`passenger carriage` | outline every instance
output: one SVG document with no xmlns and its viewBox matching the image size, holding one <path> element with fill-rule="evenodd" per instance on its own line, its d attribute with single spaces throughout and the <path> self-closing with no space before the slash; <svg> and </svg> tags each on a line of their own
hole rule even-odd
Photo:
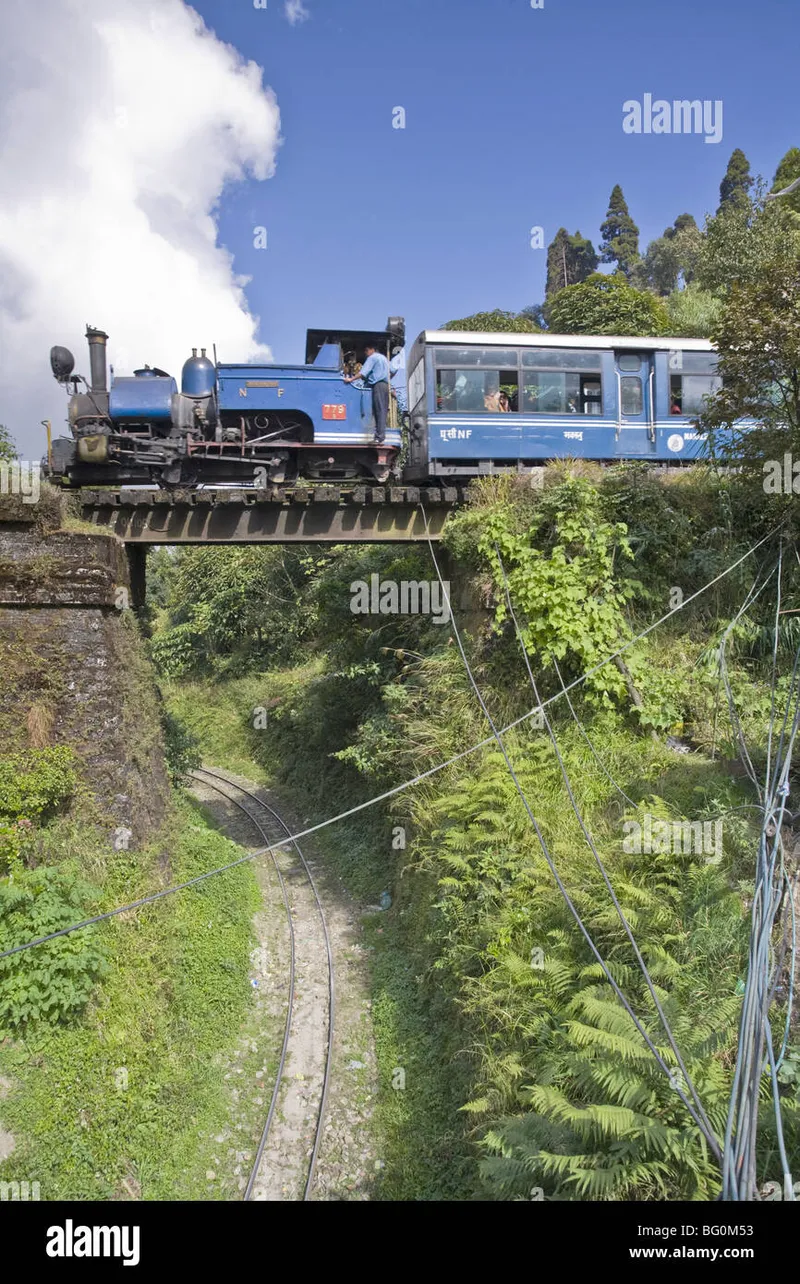
<svg viewBox="0 0 800 1284">
<path fill-rule="evenodd" d="M 705 399 L 720 387 L 714 346 L 704 339 L 424 331 L 414 343 L 408 363 L 409 379 L 410 439 L 405 474 L 409 480 L 527 470 L 549 459 L 576 457 L 600 460 L 635 459 L 662 461 L 692 460 L 705 452 L 708 443 L 696 425 Z"/>
</svg>

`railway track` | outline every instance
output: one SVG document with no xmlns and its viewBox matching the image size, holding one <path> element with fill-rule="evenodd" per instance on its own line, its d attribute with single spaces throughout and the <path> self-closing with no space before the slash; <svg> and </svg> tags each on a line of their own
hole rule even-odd
<svg viewBox="0 0 800 1284">
<path fill-rule="evenodd" d="M 313 1085 L 317 1100 L 312 1146 L 301 1134 L 294 1140 L 306 1149 L 307 1161 L 302 1200 L 310 1201 L 324 1126 L 330 1082 L 335 1016 L 335 997 L 333 955 L 329 930 L 313 874 L 298 844 L 293 842 L 270 852 L 286 912 L 289 941 L 289 963 L 283 1036 L 277 1073 L 267 1114 L 244 1194 L 244 1201 L 280 1198 L 277 1191 L 293 1161 L 285 1153 L 280 1139 L 273 1134 L 278 1105 L 292 1104 L 305 1112 L 300 1102 L 289 1103 L 288 1098 Z M 266 847 L 290 836 L 291 831 L 276 810 L 224 773 L 200 767 L 189 775 L 197 782 L 216 793 L 245 814 Z M 309 1010 L 314 1017 L 313 1039 L 299 1037 L 298 1002 L 306 1004 L 306 1026 Z M 327 997 L 320 1005 L 319 958 L 324 955 L 327 966 Z M 296 930 L 301 917 L 303 931 Z"/>
</svg>

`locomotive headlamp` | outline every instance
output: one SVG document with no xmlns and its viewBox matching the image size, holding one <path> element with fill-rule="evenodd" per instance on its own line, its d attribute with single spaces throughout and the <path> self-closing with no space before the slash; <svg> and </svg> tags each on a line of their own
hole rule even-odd
<svg viewBox="0 0 800 1284">
<path fill-rule="evenodd" d="M 50 362 L 53 375 L 60 382 L 66 382 L 72 373 L 75 364 L 75 360 L 71 352 L 63 346 L 53 346 L 50 350 Z"/>
</svg>

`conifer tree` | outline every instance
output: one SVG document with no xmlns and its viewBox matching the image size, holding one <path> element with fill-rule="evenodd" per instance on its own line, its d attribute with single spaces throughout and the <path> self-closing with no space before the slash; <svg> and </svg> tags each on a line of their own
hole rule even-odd
<svg viewBox="0 0 800 1284">
<path fill-rule="evenodd" d="M 717 212 L 721 213 L 724 209 L 739 207 L 745 204 L 754 181 L 750 173 L 749 163 L 743 151 L 737 148 L 733 152 L 730 157 L 725 175 L 720 186 L 720 204 Z"/>
<path fill-rule="evenodd" d="M 621 186 L 617 184 L 612 191 L 606 218 L 601 227 L 600 259 L 605 263 L 615 263 L 618 270 L 630 280 L 633 276 L 640 261 L 638 241 L 639 230 L 630 215 Z"/>
<path fill-rule="evenodd" d="M 547 277 L 545 297 L 548 298 L 567 286 L 580 283 L 595 271 L 598 263 L 597 255 L 591 241 L 582 237 L 579 231 L 570 236 L 565 228 L 560 227 L 548 248 L 547 261 Z"/>
</svg>

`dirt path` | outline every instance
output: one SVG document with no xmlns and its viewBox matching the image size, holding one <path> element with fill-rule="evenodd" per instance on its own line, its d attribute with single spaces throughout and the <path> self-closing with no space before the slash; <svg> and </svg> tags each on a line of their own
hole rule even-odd
<svg viewBox="0 0 800 1284">
<path fill-rule="evenodd" d="M 334 959 L 335 1015 L 331 1083 L 312 1199 L 368 1200 L 381 1165 L 373 1152 L 370 1125 L 377 1078 L 371 1023 L 368 974 L 357 908 L 320 861 L 312 839 L 302 840 L 303 853 L 313 874 L 324 909 Z M 253 1192 L 255 1200 L 301 1200 L 315 1131 L 326 1053 L 328 984 L 326 950 L 317 907 L 308 881 L 294 850 L 288 847 L 277 854 L 292 909 L 296 953 L 295 1002 L 288 1055 L 276 1113 Z M 283 897 L 270 857 L 255 861 L 263 905 L 253 921 L 258 944 L 251 955 L 251 980 L 256 993 L 254 1007 L 225 1078 L 231 1080 L 230 1119 L 219 1136 L 214 1169 L 207 1174 L 210 1198 L 242 1198 L 266 1116 L 276 1074 L 285 1021 L 290 956 L 289 935 Z M 249 851 L 263 845 L 249 821 L 237 808 L 197 780 L 192 791 L 214 821 L 229 837 Z M 300 819 L 269 791 L 229 772 L 224 774 L 275 807 L 294 832 L 301 828 Z"/>
</svg>

